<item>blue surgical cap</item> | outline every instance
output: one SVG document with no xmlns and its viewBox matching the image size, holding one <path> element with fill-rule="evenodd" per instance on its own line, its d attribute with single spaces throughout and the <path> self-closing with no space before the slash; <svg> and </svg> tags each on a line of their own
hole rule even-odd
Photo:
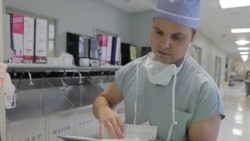
<svg viewBox="0 0 250 141">
<path fill-rule="evenodd" d="M 197 29 L 200 17 L 201 1 L 202 0 L 158 0 L 157 6 L 156 6 L 154 14 L 154 17 L 157 17 L 165 19 L 173 22 L 178 23 L 187 27 Z"/>
</svg>

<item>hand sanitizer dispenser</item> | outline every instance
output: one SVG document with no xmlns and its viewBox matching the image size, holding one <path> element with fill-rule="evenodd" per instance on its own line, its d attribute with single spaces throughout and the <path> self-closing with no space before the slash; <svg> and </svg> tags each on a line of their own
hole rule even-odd
<svg viewBox="0 0 250 141">
<path fill-rule="evenodd" d="M 8 74 L 10 73 L 5 73 L 4 80 L 4 85 L 5 101 L 6 109 L 11 109 L 16 107 L 16 95 L 15 90 L 16 90 L 14 85 L 12 84 L 10 75 Z"/>
</svg>

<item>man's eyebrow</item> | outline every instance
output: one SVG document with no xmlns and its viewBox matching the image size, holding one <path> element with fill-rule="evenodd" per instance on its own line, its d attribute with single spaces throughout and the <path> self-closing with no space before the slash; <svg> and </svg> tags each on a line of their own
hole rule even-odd
<svg viewBox="0 0 250 141">
<path fill-rule="evenodd" d="M 181 36 L 185 35 L 183 33 L 179 32 L 175 33 L 173 35 Z"/>
<path fill-rule="evenodd" d="M 180 32 L 175 32 L 177 33 L 172 33 L 172 35 L 177 36 L 181 36 L 186 35 L 184 33 Z M 160 31 L 163 32 L 163 30 L 162 30 L 157 26 L 153 26 L 154 28 L 155 29 Z"/>
<path fill-rule="evenodd" d="M 154 25 L 154 29 L 161 30 L 162 31 L 159 27 L 155 26 Z"/>
</svg>

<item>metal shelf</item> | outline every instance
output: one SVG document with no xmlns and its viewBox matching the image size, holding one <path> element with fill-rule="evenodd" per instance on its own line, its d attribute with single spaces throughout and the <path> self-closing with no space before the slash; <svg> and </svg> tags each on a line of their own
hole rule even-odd
<svg viewBox="0 0 250 141">
<path fill-rule="evenodd" d="M 70 71 L 72 72 L 77 70 L 78 71 L 85 72 L 89 72 L 94 71 L 92 72 L 101 71 L 115 71 L 122 67 L 123 66 L 109 66 L 91 67 L 81 67 L 73 65 L 58 65 L 40 64 L 16 64 L 11 63 L 7 64 L 8 67 L 8 71 L 12 71 L 19 72 L 26 70 L 28 70 L 32 72 L 42 72 L 59 71 Z"/>
</svg>

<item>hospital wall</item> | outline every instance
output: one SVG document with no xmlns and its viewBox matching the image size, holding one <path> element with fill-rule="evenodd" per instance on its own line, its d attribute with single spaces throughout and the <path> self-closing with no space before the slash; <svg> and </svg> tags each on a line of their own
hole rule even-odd
<svg viewBox="0 0 250 141">
<path fill-rule="evenodd" d="M 194 44 L 197 46 L 202 48 L 202 62 L 201 64 L 203 68 L 205 68 L 212 77 L 214 77 L 215 73 L 215 58 L 216 56 L 221 58 L 221 81 L 223 81 L 225 77 L 226 77 L 224 73 L 225 71 L 226 59 L 227 55 L 226 54 L 222 49 L 217 46 L 206 37 L 202 32 L 198 32 L 198 35 L 196 41 L 192 44 Z"/>
<path fill-rule="evenodd" d="M 221 82 L 222 84 L 226 76 L 225 75 L 225 69 L 226 57 L 227 57 L 226 53 L 217 46 L 211 41 L 202 33 L 198 30 L 198 34 L 197 39 L 192 43 L 196 46 L 201 48 L 202 50 L 201 64 L 204 69 L 214 78 L 215 74 L 215 57 L 217 56 L 221 58 L 221 70 L 220 74 Z M 138 45 L 139 47 L 145 46 L 149 46 L 150 44 L 150 35 L 152 22 L 153 12 L 151 11 L 147 11 L 145 12 L 138 12 L 131 15 L 131 36 L 131 42 L 134 44 Z M 138 54 L 140 54 L 140 48 L 138 50 Z"/>
<path fill-rule="evenodd" d="M 97 0 L 74 0 L 74 2 L 66 0 L 44 0 L 40 1 L 28 0 L 3 0 L 3 7 L 9 7 L 24 10 L 29 12 L 46 16 L 54 18 L 58 20 L 57 31 L 58 39 L 56 50 L 57 54 L 66 49 L 66 32 L 68 31 L 82 34 L 90 36 L 95 36 L 95 30 L 97 29 L 107 31 L 111 33 L 118 34 L 121 38 L 123 42 L 128 42 L 134 44 L 138 46 L 138 57 L 140 54 L 140 47 L 150 45 L 150 34 L 152 21 L 153 11 L 139 12 L 130 14 L 111 5 L 103 1 Z M 201 48 L 202 48 L 202 53 L 201 64 L 208 72 L 214 78 L 215 68 L 215 56 L 219 56 L 222 60 L 221 71 L 221 80 L 225 78 L 224 71 L 226 54 L 219 48 L 214 44 L 199 31 L 197 39 L 193 44 Z"/>
<path fill-rule="evenodd" d="M 2 41 L 3 37 L 2 39 L 3 35 L 2 36 L 3 32 L 3 26 L 1 22 L 0 27 L 0 62 L 4 61 L 3 60 L 3 43 Z M 0 11 L 2 11 L 2 0 L 0 0 Z M 1 13 L 0 15 L 0 21 L 2 21 L 2 17 L 3 17 Z"/>
<path fill-rule="evenodd" d="M 57 30 L 58 38 L 57 54 L 66 49 L 66 33 L 67 31 L 95 37 L 95 30 L 97 29 L 105 31 L 119 35 L 124 42 L 130 42 L 129 38 L 130 18 L 128 13 L 117 8 L 101 0 L 73 0 L 75 1 L 67 0 L 3 0 L 3 6 L 9 6 L 9 7 L 27 11 L 28 12 L 40 15 L 57 19 L 58 23 Z"/>
</svg>

